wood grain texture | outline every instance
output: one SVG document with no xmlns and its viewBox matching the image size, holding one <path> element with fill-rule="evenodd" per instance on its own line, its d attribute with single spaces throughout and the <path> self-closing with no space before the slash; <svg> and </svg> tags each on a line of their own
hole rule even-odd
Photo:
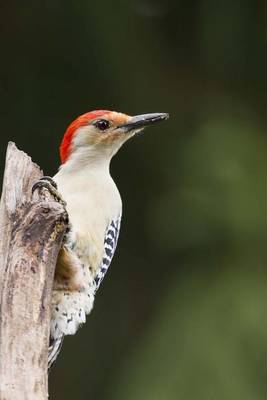
<svg viewBox="0 0 267 400">
<path fill-rule="evenodd" d="M 32 198 L 31 190 L 33 183 L 41 177 L 42 173 L 38 166 L 31 161 L 30 157 L 17 149 L 14 143 L 9 143 L 7 151 L 6 162 L 0 209 L 0 400 L 42 400 L 48 398 L 47 354 L 50 326 L 50 305 L 55 266 L 58 254 L 67 225 L 67 215 L 64 209 L 50 194 L 46 189 L 36 192 Z"/>
</svg>

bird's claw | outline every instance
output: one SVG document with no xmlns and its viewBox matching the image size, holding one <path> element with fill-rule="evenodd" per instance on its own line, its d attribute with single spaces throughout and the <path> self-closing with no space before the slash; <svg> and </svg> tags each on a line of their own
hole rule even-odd
<svg viewBox="0 0 267 400">
<path fill-rule="evenodd" d="M 42 181 L 46 181 L 50 183 L 57 191 L 58 188 L 57 183 L 49 176 L 43 176 L 43 177 L 39 179 Z"/>
<path fill-rule="evenodd" d="M 44 188 L 48 190 L 49 191 L 51 195 L 53 195 L 56 200 L 65 207 L 66 207 L 66 203 L 57 189 L 57 185 L 55 181 L 50 177 L 49 176 L 45 176 L 41 178 L 37 182 L 36 181 L 32 187 L 32 194 L 33 194 L 35 190 L 39 190 Z"/>
</svg>

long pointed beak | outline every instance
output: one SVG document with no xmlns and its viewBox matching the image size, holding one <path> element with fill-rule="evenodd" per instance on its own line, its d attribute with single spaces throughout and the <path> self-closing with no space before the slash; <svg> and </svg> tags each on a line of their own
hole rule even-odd
<svg viewBox="0 0 267 400">
<path fill-rule="evenodd" d="M 149 125 L 165 120 L 169 118 L 169 114 L 167 113 L 153 113 L 149 114 L 144 114 L 131 117 L 131 119 L 125 124 L 119 125 L 118 128 L 124 129 L 126 133 L 127 132 L 134 130 L 141 129 L 148 125 Z"/>
</svg>

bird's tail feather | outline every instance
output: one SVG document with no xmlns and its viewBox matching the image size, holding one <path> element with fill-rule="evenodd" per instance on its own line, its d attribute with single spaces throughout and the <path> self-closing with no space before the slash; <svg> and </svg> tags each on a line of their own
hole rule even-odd
<svg viewBox="0 0 267 400">
<path fill-rule="evenodd" d="M 50 338 L 49 346 L 48 351 L 48 369 L 49 371 L 55 361 L 60 351 L 61 347 L 63 343 L 64 335 L 62 335 L 62 336 L 55 339 Z"/>
</svg>

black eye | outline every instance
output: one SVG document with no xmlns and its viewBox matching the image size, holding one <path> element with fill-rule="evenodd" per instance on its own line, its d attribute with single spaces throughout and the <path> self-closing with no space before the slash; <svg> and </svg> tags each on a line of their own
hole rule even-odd
<svg viewBox="0 0 267 400">
<path fill-rule="evenodd" d="M 110 126 L 110 125 L 109 121 L 108 121 L 104 119 L 100 119 L 100 120 L 95 121 L 94 125 L 100 130 L 102 131 L 107 130 Z"/>
</svg>

